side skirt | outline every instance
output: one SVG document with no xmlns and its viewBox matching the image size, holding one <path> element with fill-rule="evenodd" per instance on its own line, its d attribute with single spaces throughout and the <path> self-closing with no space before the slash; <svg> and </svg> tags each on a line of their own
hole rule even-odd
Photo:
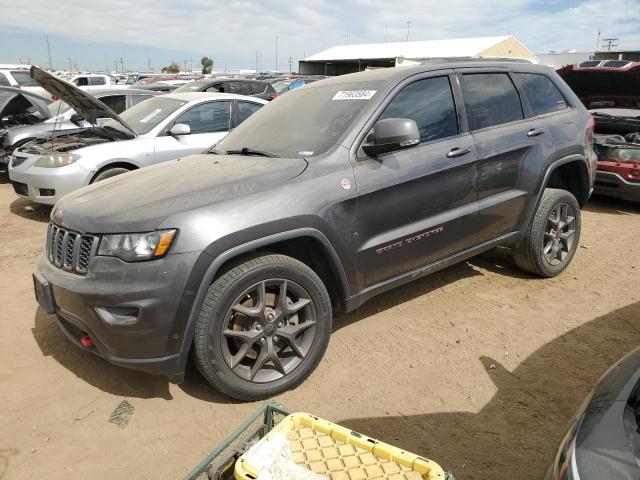
<svg viewBox="0 0 640 480">
<path fill-rule="evenodd" d="M 521 240 L 526 234 L 526 230 L 522 230 L 509 233 L 457 253 L 445 258 L 384 281 L 366 288 L 359 293 L 345 300 L 346 313 L 356 309 L 370 299 L 377 295 L 435 272 L 502 245 L 514 244 Z"/>
</svg>

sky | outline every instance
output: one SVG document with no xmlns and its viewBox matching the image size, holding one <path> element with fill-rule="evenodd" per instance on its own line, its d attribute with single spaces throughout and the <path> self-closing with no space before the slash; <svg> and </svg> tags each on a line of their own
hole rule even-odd
<svg viewBox="0 0 640 480">
<path fill-rule="evenodd" d="M 48 68 L 47 35 L 50 44 L 53 67 L 59 69 L 77 65 L 81 69 L 115 69 L 114 61 L 130 70 L 146 70 L 149 62 L 156 70 L 176 60 L 182 67 L 199 66 L 201 57 L 206 55 L 214 59 L 214 69 L 256 69 L 256 62 L 262 70 L 275 69 L 277 36 L 277 66 L 280 71 L 289 70 L 289 57 L 295 69 L 298 60 L 335 45 L 392 41 L 406 41 L 408 20 L 410 41 L 513 34 L 536 54 L 573 49 L 588 53 L 595 49 L 599 30 L 602 38 L 619 38 L 619 48 L 640 49 L 640 0 L 408 0 L 398 3 L 385 0 L 302 0 L 232 0 L 225 2 L 205 0 L 113 0 L 94 2 L 83 0 L 29 0 L 17 3 L 13 0 L 0 0 L 0 63 L 30 62 Z"/>
</svg>

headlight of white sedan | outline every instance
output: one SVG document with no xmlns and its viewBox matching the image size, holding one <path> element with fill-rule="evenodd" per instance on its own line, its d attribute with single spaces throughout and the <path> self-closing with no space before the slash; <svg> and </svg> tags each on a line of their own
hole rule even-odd
<svg viewBox="0 0 640 480">
<path fill-rule="evenodd" d="M 39 157 L 35 164 L 36 167 L 51 168 L 57 168 L 66 166 L 74 163 L 81 158 L 79 154 L 51 154 Z"/>
<path fill-rule="evenodd" d="M 177 230 L 173 229 L 171 230 L 162 230 L 146 233 L 112 234 L 103 235 L 100 244 L 98 251 L 98 255 L 107 256 L 115 256 L 126 262 L 142 261 L 155 259 L 163 257 L 168 251 L 176 234 Z"/>
</svg>

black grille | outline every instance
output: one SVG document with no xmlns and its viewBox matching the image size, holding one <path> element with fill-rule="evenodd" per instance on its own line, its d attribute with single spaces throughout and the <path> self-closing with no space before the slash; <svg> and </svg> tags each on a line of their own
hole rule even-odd
<svg viewBox="0 0 640 480">
<path fill-rule="evenodd" d="M 16 167 L 20 165 L 26 161 L 27 159 L 27 157 L 19 157 L 14 155 L 14 156 L 11 157 L 11 165 L 12 167 Z"/>
<path fill-rule="evenodd" d="M 600 60 L 595 60 L 597 61 L 587 61 L 581 62 L 578 66 L 581 68 L 593 68 L 598 66 L 601 62 Z"/>
<path fill-rule="evenodd" d="M 618 60 L 611 60 L 603 63 L 602 67 L 605 68 L 620 68 L 625 67 L 631 63 L 630 61 Z"/>
<path fill-rule="evenodd" d="M 28 185 L 23 183 L 12 181 L 12 183 L 15 193 L 21 196 L 28 196 Z"/>
<path fill-rule="evenodd" d="M 89 263 L 91 259 L 95 254 L 98 246 L 98 238 L 94 236 L 74 232 L 61 227 L 51 222 L 48 228 L 46 250 L 46 254 L 50 262 L 59 268 L 83 275 L 87 273 Z"/>
</svg>

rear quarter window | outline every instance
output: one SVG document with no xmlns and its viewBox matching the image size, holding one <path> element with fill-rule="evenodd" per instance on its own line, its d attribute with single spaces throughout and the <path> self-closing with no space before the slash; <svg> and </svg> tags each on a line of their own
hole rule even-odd
<svg viewBox="0 0 640 480">
<path fill-rule="evenodd" d="M 564 110 L 569 107 L 564 97 L 557 87 L 547 76 L 542 74 L 516 73 L 513 76 L 519 88 L 523 92 L 527 99 L 534 115 L 541 115 Z"/>
<path fill-rule="evenodd" d="M 8 78 L 7 77 L 4 73 L 0 72 L 0 86 L 11 86 L 11 83 L 10 83 Z"/>
<path fill-rule="evenodd" d="M 462 74 L 461 79 L 461 85 L 468 122 L 470 130 L 477 130 L 493 126 L 504 124 L 523 119 L 524 116 L 519 94 L 509 76 L 505 73 L 480 73 L 476 74 Z"/>
</svg>

